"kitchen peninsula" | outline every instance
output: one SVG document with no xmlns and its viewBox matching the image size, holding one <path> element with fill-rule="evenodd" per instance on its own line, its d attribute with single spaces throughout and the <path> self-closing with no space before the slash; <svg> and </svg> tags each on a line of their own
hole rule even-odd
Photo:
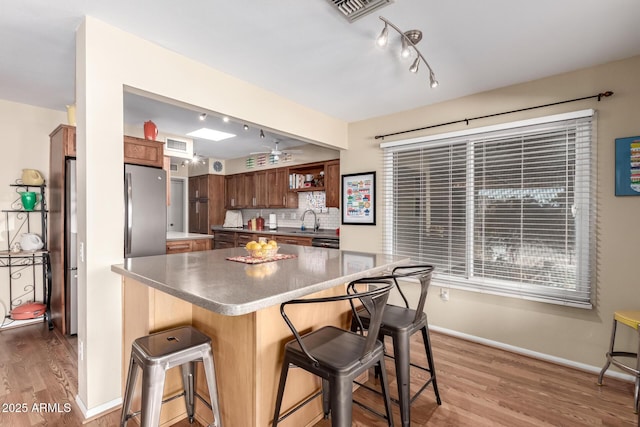
<svg viewBox="0 0 640 427">
<path fill-rule="evenodd" d="M 190 324 L 212 337 L 223 424 L 229 426 L 268 426 L 272 417 L 284 343 L 291 339 L 291 334 L 278 312 L 280 303 L 296 298 L 311 296 L 326 296 L 344 293 L 345 283 L 358 278 L 380 274 L 385 270 L 410 262 L 405 257 L 304 246 L 281 245 L 279 253 L 293 256 L 293 258 L 258 264 L 246 264 L 226 259 L 247 254 L 243 248 L 235 248 L 127 259 L 124 264 L 111 266 L 113 271 L 123 276 L 123 374 L 127 373 L 131 343 L 135 338 L 175 326 Z M 308 330 L 321 323 L 329 321 L 336 325 L 347 326 L 348 306 L 318 309 L 307 307 L 291 315 L 297 327 Z M 289 408 L 313 394 L 321 386 L 316 379 L 304 373 L 293 371 L 288 380 L 283 409 Z M 322 417 L 320 398 L 283 421 L 283 426 L 310 425 Z M 163 405 L 161 424 L 173 423 L 186 416 L 182 398 Z M 181 388 L 179 372 L 169 372 L 165 388 L 165 396 L 175 395 Z M 196 408 L 196 417 L 204 424 L 211 422 L 210 413 L 201 405 Z M 207 397 L 203 375 L 199 375 L 198 392 Z"/>
</svg>

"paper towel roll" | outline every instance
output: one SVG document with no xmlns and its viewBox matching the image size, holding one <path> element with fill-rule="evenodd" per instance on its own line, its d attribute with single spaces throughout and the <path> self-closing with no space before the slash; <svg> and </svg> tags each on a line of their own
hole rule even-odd
<svg viewBox="0 0 640 427">
<path fill-rule="evenodd" d="M 275 214 L 269 214 L 269 229 L 277 229 L 277 215 Z"/>
</svg>

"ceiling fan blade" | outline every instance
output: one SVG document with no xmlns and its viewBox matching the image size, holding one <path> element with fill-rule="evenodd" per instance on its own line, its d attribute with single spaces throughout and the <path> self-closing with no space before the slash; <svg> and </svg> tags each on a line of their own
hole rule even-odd
<svg viewBox="0 0 640 427">
<path fill-rule="evenodd" d="M 248 153 L 251 155 L 258 154 L 271 154 L 271 151 L 261 151 L 259 152 L 252 152 Z"/>
</svg>

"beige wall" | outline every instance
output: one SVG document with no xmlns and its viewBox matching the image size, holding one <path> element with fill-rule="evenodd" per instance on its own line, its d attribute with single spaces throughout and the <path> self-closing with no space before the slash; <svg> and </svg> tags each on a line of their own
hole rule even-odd
<svg viewBox="0 0 640 427">
<path fill-rule="evenodd" d="M 77 147 L 78 169 L 78 238 L 86 253 L 86 261 L 79 261 L 78 274 L 79 321 L 78 330 L 79 344 L 84 346 L 85 357 L 79 361 L 79 401 L 88 416 L 117 404 L 121 396 L 121 278 L 110 271 L 110 265 L 122 262 L 123 204 L 121 186 L 122 173 L 123 87 L 133 88 L 234 117 L 338 148 L 345 148 L 347 144 L 347 123 L 311 110 L 114 28 L 88 16 L 78 30 L 76 44 Z"/>
<path fill-rule="evenodd" d="M 2 137 L 0 144 L 2 155 L 2 165 L 0 169 L 0 209 L 12 209 L 12 204 L 20 198 L 15 188 L 8 186 L 21 177 L 23 168 L 36 169 L 42 173 L 46 181 L 49 177 L 49 134 L 61 123 L 66 120 L 66 113 L 62 111 L 55 111 L 7 101 L 0 99 L 0 133 Z M 4 215 L 0 215 L 0 250 L 8 250 L 9 244 L 5 230 L 9 229 L 12 236 L 27 230 L 21 230 L 15 216 L 10 215 L 7 225 Z M 0 313 L 8 313 L 11 308 L 9 298 L 9 271 L 5 268 L 0 268 L 0 304 L 5 310 L 0 309 Z M 30 231 L 41 234 L 41 230 L 39 225 L 40 215 L 30 217 L 35 220 Z M 42 300 L 42 288 L 38 279 L 36 289 L 36 299 Z M 14 279 L 14 293 L 18 286 L 24 283 Z M 5 319 L 0 319 L 1 325 Z M 17 297 L 15 292 L 12 297 Z"/>
<path fill-rule="evenodd" d="M 405 112 L 350 124 L 349 135 L 349 150 L 342 152 L 340 173 L 351 173 L 375 170 L 381 175 L 381 152 L 376 135 L 517 109 L 587 96 L 610 90 L 615 92 L 614 96 L 601 101 L 589 100 L 483 120 L 469 122 L 469 128 L 571 111 L 592 108 L 598 111 L 597 128 L 598 145 L 597 224 L 598 257 L 595 309 L 587 310 L 461 291 L 452 289 L 448 303 L 438 299 L 439 288 L 433 288 L 428 299 L 427 310 L 431 324 L 479 337 L 597 367 L 601 366 L 609 339 L 613 310 L 626 308 L 640 310 L 640 301 L 635 266 L 640 230 L 636 223 L 640 213 L 640 197 L 614 197 L 614 138 L 640 135 L 640 56 L 630 59 L 488 92 Z M 341 245 L 342 249 L 381 250 L 382 217 L 376 227 L 341 226 Z M 426 132 L 406 134 L 405 138 L 465 129 L 467 125 L 451 125 Z M 622 328 L 620 342 L 634 349 L 636 339 L 629 328 Z M 385 141 L 403 139 L 396 136 Z"/>
</svg>

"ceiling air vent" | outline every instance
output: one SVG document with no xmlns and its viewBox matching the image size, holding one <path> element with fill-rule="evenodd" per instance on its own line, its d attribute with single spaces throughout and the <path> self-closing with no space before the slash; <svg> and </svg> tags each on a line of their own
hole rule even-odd
<svg viewBox="0 0 640 427">
<path fill-rule="evenodd" d="M 192 141 L 185 141 L 167 137 L 166 140 L 164 149 L 165 155 L 175 157 L 187 159 L 191 159 L 193 156 L 193 145 Z"/>
<path fill-rule="evenodd" d="M 349 22 L 353 22 L 358 19 L 376 10 L 393 2 L 393 0 L 328 0 Z"/>
<path fill-rule="evenodd" d="M 176 151 L 187 152 L 187 144 L 185 141 L 181 141 L 168 138 L 166 140 L 166 148 L 172 150 Z"/>
</svg>

